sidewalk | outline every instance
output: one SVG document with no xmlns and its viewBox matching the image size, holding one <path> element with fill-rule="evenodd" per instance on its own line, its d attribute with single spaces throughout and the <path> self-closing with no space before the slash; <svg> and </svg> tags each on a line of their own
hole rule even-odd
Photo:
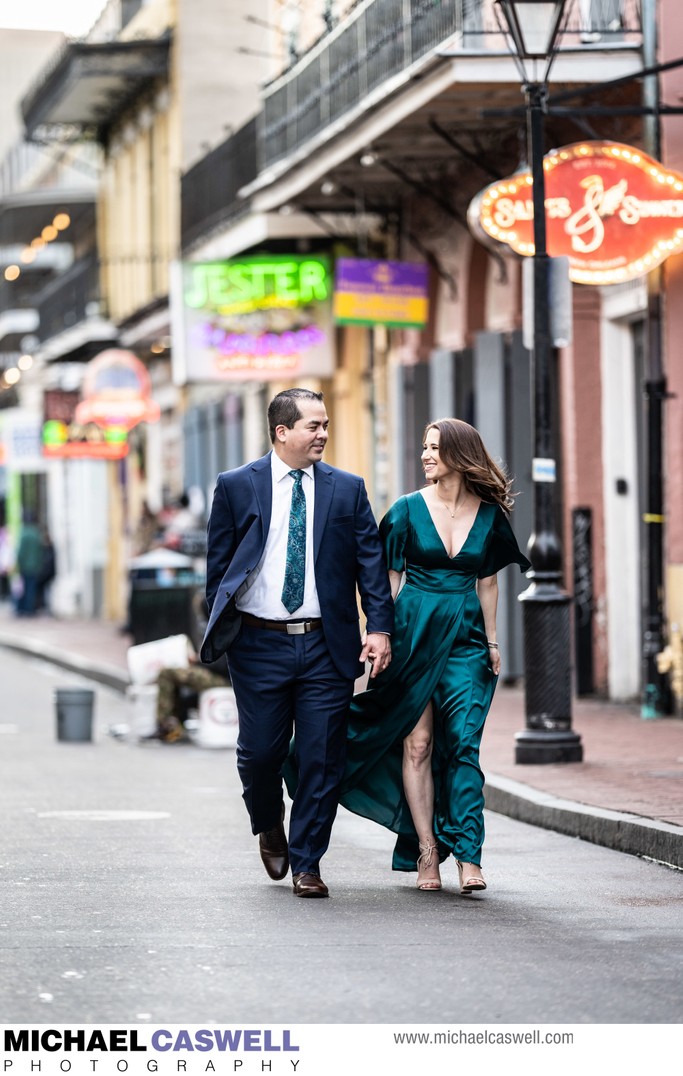
<svg viewBox="0 0 683 1076">
<path fill-rule="evenodd" d="M 482 766 L 487 777 L 486 800 L 489 809 L 526 822 L 632 854 L 642 855 L 683 869 L 683 721 L 673 718 L 641 720 L 638 707 L 590 700 L 574 701 L 573 728 L 582 736 L 584 763 L 522 766 L 514 764 L 514 735 L 525 727 L 523 688 L 501 686 L 496 694 L 483 739 Z M 126 654 L 130 641 L 115 625 L 95 620 L 57 620 L 51 617 L 15 618 L 7 605 L 0 606 L 0 647 L 31 654 L 124 692 L 128 682 Z"/>
</svg>

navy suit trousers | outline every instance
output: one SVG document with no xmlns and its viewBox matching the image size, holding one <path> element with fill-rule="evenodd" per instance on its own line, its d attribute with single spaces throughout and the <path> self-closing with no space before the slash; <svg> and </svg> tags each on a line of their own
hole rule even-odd
<svg viewBox="0 0 683 1076">
<path fill-rule="evenodd" d="M 294 730 L 299 780 L 290 815 L 289 850 L 292 873 L 306 872 L 319 873 L 319 863 L 328 846 L 338 803 L 339 788 L 344 772 L 348 710 L 355 682 L 341 678 L 329 654 L 322 629 L 301 636 L 244 625 L 228 650 L 228 662 L 239 715 L 237 766 L 254 835 L 272 828 L 280 821 L 283 798 L 282 766 L 288 754 L 291 737 Z"/>
</svg>

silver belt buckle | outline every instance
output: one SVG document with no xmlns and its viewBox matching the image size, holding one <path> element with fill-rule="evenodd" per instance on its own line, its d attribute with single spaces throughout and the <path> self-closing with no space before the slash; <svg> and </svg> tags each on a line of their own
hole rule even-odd
<svg viewBox="0 0 683 1076">
<path fill-rule="evenodd" d="M 304 634 L 308 631 L 307 622 L 292 623 L 288 622 L 286 629 L 288 635 L 297 635 Z"/>
</svg>

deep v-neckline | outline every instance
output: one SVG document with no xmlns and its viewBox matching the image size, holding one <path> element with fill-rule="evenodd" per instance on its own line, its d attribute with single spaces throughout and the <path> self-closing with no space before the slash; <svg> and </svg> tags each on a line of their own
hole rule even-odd
<svg viewBox="0 0 683 1076">
<path fill-rule="evenodd" d="M 430 522 L 437 537 L 446 555 L 450 561 L 457 559 L 461 554 L 469 541 L 478 519 L 482 506 L 484 502 L 480 500 L 478 507 L 471 525 L 463 542 L 457 553 L 453 555 L 449 553 L 441 536 L 425 498 L 419 489 L 416 493 L 423 505 Z"/>
</svg>

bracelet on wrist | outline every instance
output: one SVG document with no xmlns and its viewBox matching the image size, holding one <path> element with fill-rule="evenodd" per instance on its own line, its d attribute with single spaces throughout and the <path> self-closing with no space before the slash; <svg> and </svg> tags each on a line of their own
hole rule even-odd
<svg viewBox="0 0 683 1076">
<path fill-rule="evenodd" d="M 488 643 L 488 647 L 494 649 L 499 649 L 499 645 L 497 642 L 493 642 L 489 641 Z"/>
</svg>

